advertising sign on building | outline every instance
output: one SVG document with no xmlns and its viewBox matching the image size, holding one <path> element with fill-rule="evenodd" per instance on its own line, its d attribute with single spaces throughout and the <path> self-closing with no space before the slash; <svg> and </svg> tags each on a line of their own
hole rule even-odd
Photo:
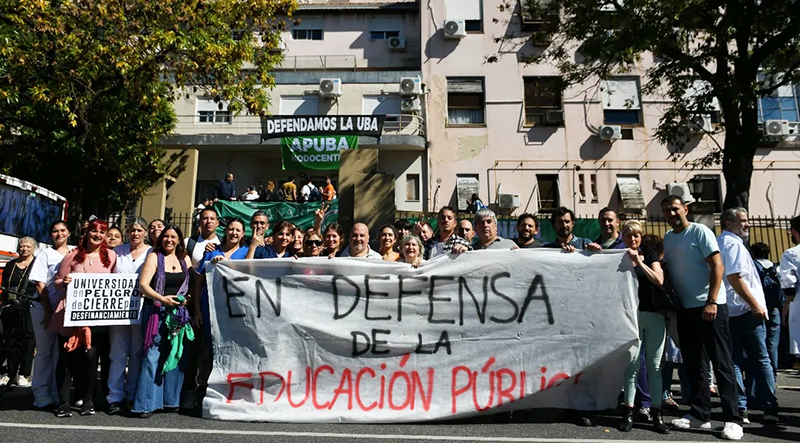
<svg viewBox="0 0 800 443">
<path fill-rule="evenodd" d="M 308 137 L 285 137 L 281 139 L 282 165 L 284 170 L 300 169 L 323 170 L 335 170 L 339 168 L 340 150 L 357 149 L 358 143 L 358 136 L 310 136 Z"/>
<path fill-rule="evenodd" d="M 382 132 L 385 119 L 385 115 L 328 115 L 324 116 L 315 115 L 311 116 L 262 116 L 262 140 L 286 137 L 320 135 L 334 136 L 349 135 L 356 135 L 380 137 Z"/>
</svg>

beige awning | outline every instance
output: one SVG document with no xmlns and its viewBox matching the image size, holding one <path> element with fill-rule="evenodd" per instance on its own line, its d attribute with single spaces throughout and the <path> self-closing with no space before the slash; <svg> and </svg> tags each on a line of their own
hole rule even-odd
<svg viewBox="0 0 800 443">
<path fill-rule="evenodd" d="M 644 199 L 642 190 L 638 176 L 618 176 L 617 181 L 620 197 L 622 201 L 621 212 L 640 212 L 646 208 L 646 204 Z"/>
</svg>

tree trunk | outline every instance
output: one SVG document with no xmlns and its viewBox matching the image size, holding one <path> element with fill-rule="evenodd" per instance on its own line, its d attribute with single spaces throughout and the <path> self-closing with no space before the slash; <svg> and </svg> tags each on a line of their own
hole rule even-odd
<svg viewBox="0 0 800 443">
<path fill-rule="evenodd" d="M 741 207 L 749 211 L 749 205 L 750 189 L 753 171 L 753 161 L 759 138 L 757 127 L 749 128 L 744 124 L 739 131 L 730 131 L 726 133 L 724 153 L 722 163 L 722 168 L 726 183 L 726 191 L 722 209 Z"/>
</svg>

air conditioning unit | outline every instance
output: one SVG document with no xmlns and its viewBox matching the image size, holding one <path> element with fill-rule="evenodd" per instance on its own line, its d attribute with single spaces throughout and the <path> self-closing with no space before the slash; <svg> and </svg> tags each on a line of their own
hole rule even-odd
<svg viewBox="0 0 800 443">
<path fill-rule="evenodd" d="M 618 125 L 604 125 L 599 128 L 598 136 L 600 140 L 605 141 L 610 141 L 619 140 L 622 138 L 621 131 L 621 127 Z"/>
<path fill-rule="evenodd" d="M 449 20 L 445 20 L 443 28 L 444 36 L 447 39 L 461 39 L 466 36 L 465 21 L 461 20 L 447 19 Z"/>
<path fill-rule="evenodd" d="M 694 197 L 692 196 L 687 182 L 682 182 L 680 183 L 671 183 L 667 184 L 667 195 L 674 195 L 682 198 L 685 202 L 690 203 L 695 201 Z"/>
<path fill-rule="evenodd" d="M 340 78 L 321 78 L 319 84 L 319 95 L 322 97 L 338 97 L 342 95 L 342 84 Z"/>
<path fill-rule="evenodd" d="M 689 132 L 694 134 L 698 134 L 711 133 L 713 129 L 711 121 L 711 114 L 697 114 L 690 117 L 686 125 Z"/>
<path fill-rule="evenodd" d="M 561 124 L 565 122 L 564 114 L 564 110 L 547 110 L 545 114 L 545 122 L 549 124 Z"/>
<path fill-rule="evenodd" d="M 405 99 L 401 101 L 401 111 L 404 113 L 416 113 L 421 112 L 421 104 L 419 98 L 411 98 L 409 99 Z"/>
<path fill-rule="evenodd" d="M 391 37 L 387 40 L 390 50 L 395 51 L 403 51 L 406 47 L 406 39 L 402 37 Z"/>
<path fill-rule="evenodd" d="M 498 202 L 498 206 L 503 209 L 512 208 L 516 208 L 520 206 L 520 194 L 499 194 Z"/>
<path fill-rule="evenodd" d="M 399 85 L 400 94 L 404 96 L 414 96 L 422 94 L 421 80 L 420 77 L 401 77 Z"/>
<path fill-rule="evenodd" d="M 763 131 L 765 136 L 776 137 L 785 137 L 790 135 L 789 123 L 788 120 L 766 120 L 763 124 Z"/>
</svg>

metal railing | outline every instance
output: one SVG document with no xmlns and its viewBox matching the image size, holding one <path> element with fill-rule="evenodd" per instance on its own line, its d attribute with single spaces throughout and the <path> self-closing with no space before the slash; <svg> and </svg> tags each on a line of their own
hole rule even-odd
<svg viewBox="0 0 800 443">
<path fill-rule="evenodd" d="M 391 56 L 362 58 L 355 55 L 311 55 L 285 56 L 281 63 L 273 69 L 278 70 L 289 70 L 293 71 L 308 70 L 334 70 L 379 69 L 419 69 L 420 62 L 419 47 L 415 48 L 407 48 L 403 54 L 395 54 Z"/>
<path fill-rule="evenodd" d="M 176 125 L 173 131 L 174 135 L 195 135 L 214 134 L 237 135 L 254 135 L 261 134 L 262 128 L 260 116 L 247 115 L 231 116 L 229 123 L 200 123 L 198 114 L 191 115 L 178 115 Z M 424 135 L 424 119 L 419 116 L 410 114 L 387 114 L 382 134 Z"/>
<path fill-rule="evenodd" d="M 750 230 L 749 244 L 764 243 L 770 247 L 770 261 L 779 262 L 784 251 L 794 246 L 791 236 L 790 223 L 791 217 L 749 216 Z M 628 220 L 636 220 L 642 224 L 645 235 L 650 234 L 663 237 L 671 228 L 662 216 L 625 216 L 621 223 Z M 517 216 L 498 215 L 498 232 L 502 237 L 515 238 L 517 234 L 515 229 Z M 435 222 L 437 214 L 420 212 L 396 211 L 396 218 L 406 218 L 412 220 L 417 220 L 422 216 Z M 722 231 L 717 216 L 714 220 L 714 234 L 719 235 Z M 549 223 L 550 214 L 536 214 L 541 223 Z M 458 219 L 474 219 L 474 214 L 459 212 Z M 577 220 L 598 220 L 594 216 L 578 216 Z"/>
</svg>

